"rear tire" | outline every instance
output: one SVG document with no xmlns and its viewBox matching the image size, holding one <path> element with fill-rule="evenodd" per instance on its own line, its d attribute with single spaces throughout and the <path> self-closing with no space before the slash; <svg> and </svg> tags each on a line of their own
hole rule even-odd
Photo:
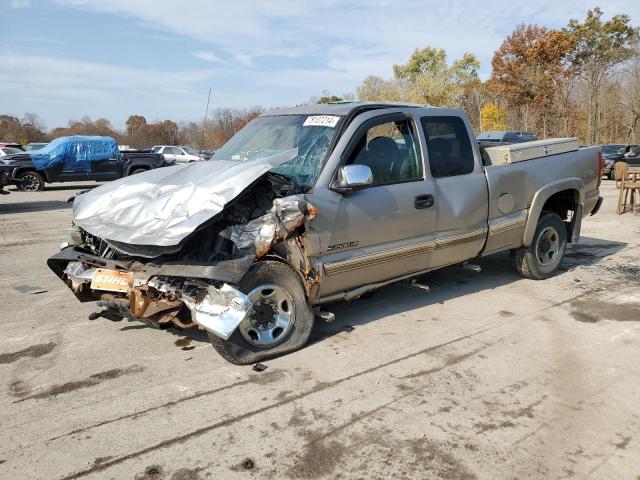
<svg viewBox="0 0 640 480">
<path fill-rule="evenodd" d="M 133 175 L 147 171 L 147 169 L 143 168 L 139 168 L 132 170 L 129 174 L 130 176 Z"/>
<path fill-rule="evenodd" d="M 19 173 L 16 178 L 20 181 L 17 186 L 19 190 L 29 192 L 41 191 L 44 189 L 45 181 L 43 177 L 39 173 L 32 171 L 27 171 Z"/>
<path fill-rule="evenodd" d="M 314 322 L 314 314 L 307 301 L 306 294 L 299 276 L 286 264 L 275 261 L 260 261 L 253 265 L 238 284 L 238 289 L 247 294 L 254 292 L 258 299 L 264 299 L 261 310 L 260 304 L 256 302 L 251 312 L 227 341 L 207 331 L 212 346 L 226 360 L 237 365 L 247 365 L 295 351 L 303 347 L 308 341 Z M 288 313 L 289 323 L 281 328 L 280 336 L 271 345 L 262 345 L 258 334 L 265 331 L 268 326 L 258 323 L 273 313 L 273 318 L 279 315 L 276 304 L 269 300 L 268 290 L 277 291 L 270 295 L 275 295 L 279 292 L 281 303 L 285 305 L 284 314 Z M 261 290 L 267 292 L 266 296 L 261 297 Z M 272 330 L 276 334 L 279 327 L 275 326 Z"/>
<path fill-rule="evenodd" d="M 514 266 L 520 275 L 526 278 L 537 280 L 545 279 L 553 275 L 559 267 L 565 252 L 567 243 L 567 233 L 565 224 L 558 214 L 550 212 L 543 212 L 538 222 L 531 246 L 511 250 L 511 258 Z"/>
</svg>

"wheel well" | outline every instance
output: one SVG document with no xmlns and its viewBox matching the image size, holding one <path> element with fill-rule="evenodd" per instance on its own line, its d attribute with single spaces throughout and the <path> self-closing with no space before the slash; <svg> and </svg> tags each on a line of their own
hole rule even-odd
<svg viewBox="0 0 640 480">
<path fill-rule="evenodd" d="M 571 189 L 558 192 L 549 197 L 542 208 L 542 213 L 547 212 L 553 212 L 559 215 L 562 220 L 564 221 L 569 242 L 571 242 L 573 238 L 573 234 L 575 227 L 575 217 L 579 202 L 579 191 L 572 189 Z"/>
<path fill-rule="evenodd" d="M 17 177 L 22 174 L 27 172 L 31 172 L 36 173 L 43 177 L 43 178 L 47 183 L 49 181 L 47 176 L 45 172 L 41 172 L 34 168 L 28 167 L 24 167 L 26 168 L 20 168 L 15 171 L 14 175 Z"/>
<path fill-rule="evenodd" d="M 579 201 L 579 192 L 576 190 L 564 190 L 554 194 L 548 198 L 543 207 L 542 210 L 556 213 L 564 220 L 569 220 L 569 212 L 575 212 Z"/>
<path fill-rule="evenodd" d="M 150 170 L 150 167 L 147 165 L 142 164 L 140 165 L 132 165 L 129 169 L 127 175 L 131 174 L 133 171 L 140 170 Z"/>
</svg>

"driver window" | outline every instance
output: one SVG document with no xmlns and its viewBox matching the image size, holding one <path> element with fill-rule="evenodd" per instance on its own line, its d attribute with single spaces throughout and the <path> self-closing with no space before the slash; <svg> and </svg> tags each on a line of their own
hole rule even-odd
<svg viewBox="0 0 640 480">
<path fill-rule="evenodd" d="M 370 167 L 373 175 L 373 186 L 398 183 L 417 180 L 421 180 L 423 176 L 422 162 L 417 150 L 413 125 L 410 120 L 389 122 L 371 127 L 361 138 L 358 145 L 346 164 L 355 164 L 366 165 Z"/>
</svg>

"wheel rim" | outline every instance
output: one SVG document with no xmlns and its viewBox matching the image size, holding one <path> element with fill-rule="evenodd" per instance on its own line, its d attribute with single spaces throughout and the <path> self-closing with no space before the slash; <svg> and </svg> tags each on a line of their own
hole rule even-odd
<svg viewBox="0 0 640 480">
<path fill-rule="evenodd" d="M 252 304 L 247 316 L 240 324 L 239 330 L 244 339 L 252 345 L 259 347 L 272 347 L 285 339 L 295 320 L 295 306 L 291 294 L 280 286 L 268 284 L 259 286 L 248 293 L 248 297 Z"/>
<path fill-rule="evenodd" d="M 559 235 L 555 228 L 548 226 L 543 230 L 538 238 L 536 249 L 536 254 L 540 264 L 546 266 L 553 264 L 559 256 L 560 244 L 560 240 Z"/>
<path fill-rule="evenodd" d="M 35 176 L 26 174 L 22 178 L 22 184 L 23 190 L 28 191 L 37 191 L 40 185 L 39 181 Z"/>
</svg>

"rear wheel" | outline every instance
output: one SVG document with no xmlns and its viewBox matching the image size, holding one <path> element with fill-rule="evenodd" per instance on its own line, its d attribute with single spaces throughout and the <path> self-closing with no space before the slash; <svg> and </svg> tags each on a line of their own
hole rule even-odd
<svg viewBox="0 0 640 480">
<path fill-rule="evenodd" d="M 550 212 L 543 212 L 538 222 L 532 243 L 529 247 L 523 247 L 510 251 L 513 264 L 520 275 L 526 278 L 539 280 L 547 278 L 553 275 L 559 267 L 565 252 L 567 243 L 567 231 L 564 223 L 558 214 Z"/>
<path fill-rule="evenodd" d="M 227 341 L 209 332 L 210 341 L 217 352 L 227 360 L 235 364 L 244 365 L 264 360 L 300 349 L 306 344 L 312 330 L 314 319 L 313 311 L 308 304 L 303 286 L 299 277 L 288 265 L 274 261 L 263 261 L 255 263 L 239 283 L 238 288 L 248 295 L 252 305 L 247 316 Z"/>
<path fill-rule="evenodd" d="M 21 173 L 17 175 L 17 179 L 21 181 L 18 184 L 18 189 L 22 191 L 33 192 L 38 191 L 42 191 L 44 188 L 45 182 L 43 177 L 39 173 L 32 171 L 27 171 Z"/>
<path fill-rule="evenodd" d="M 144 172 L 148 169 L 142 168 L 136 168 L 131 171 L 129 175 L 133 175 Z"/>
</svg>

